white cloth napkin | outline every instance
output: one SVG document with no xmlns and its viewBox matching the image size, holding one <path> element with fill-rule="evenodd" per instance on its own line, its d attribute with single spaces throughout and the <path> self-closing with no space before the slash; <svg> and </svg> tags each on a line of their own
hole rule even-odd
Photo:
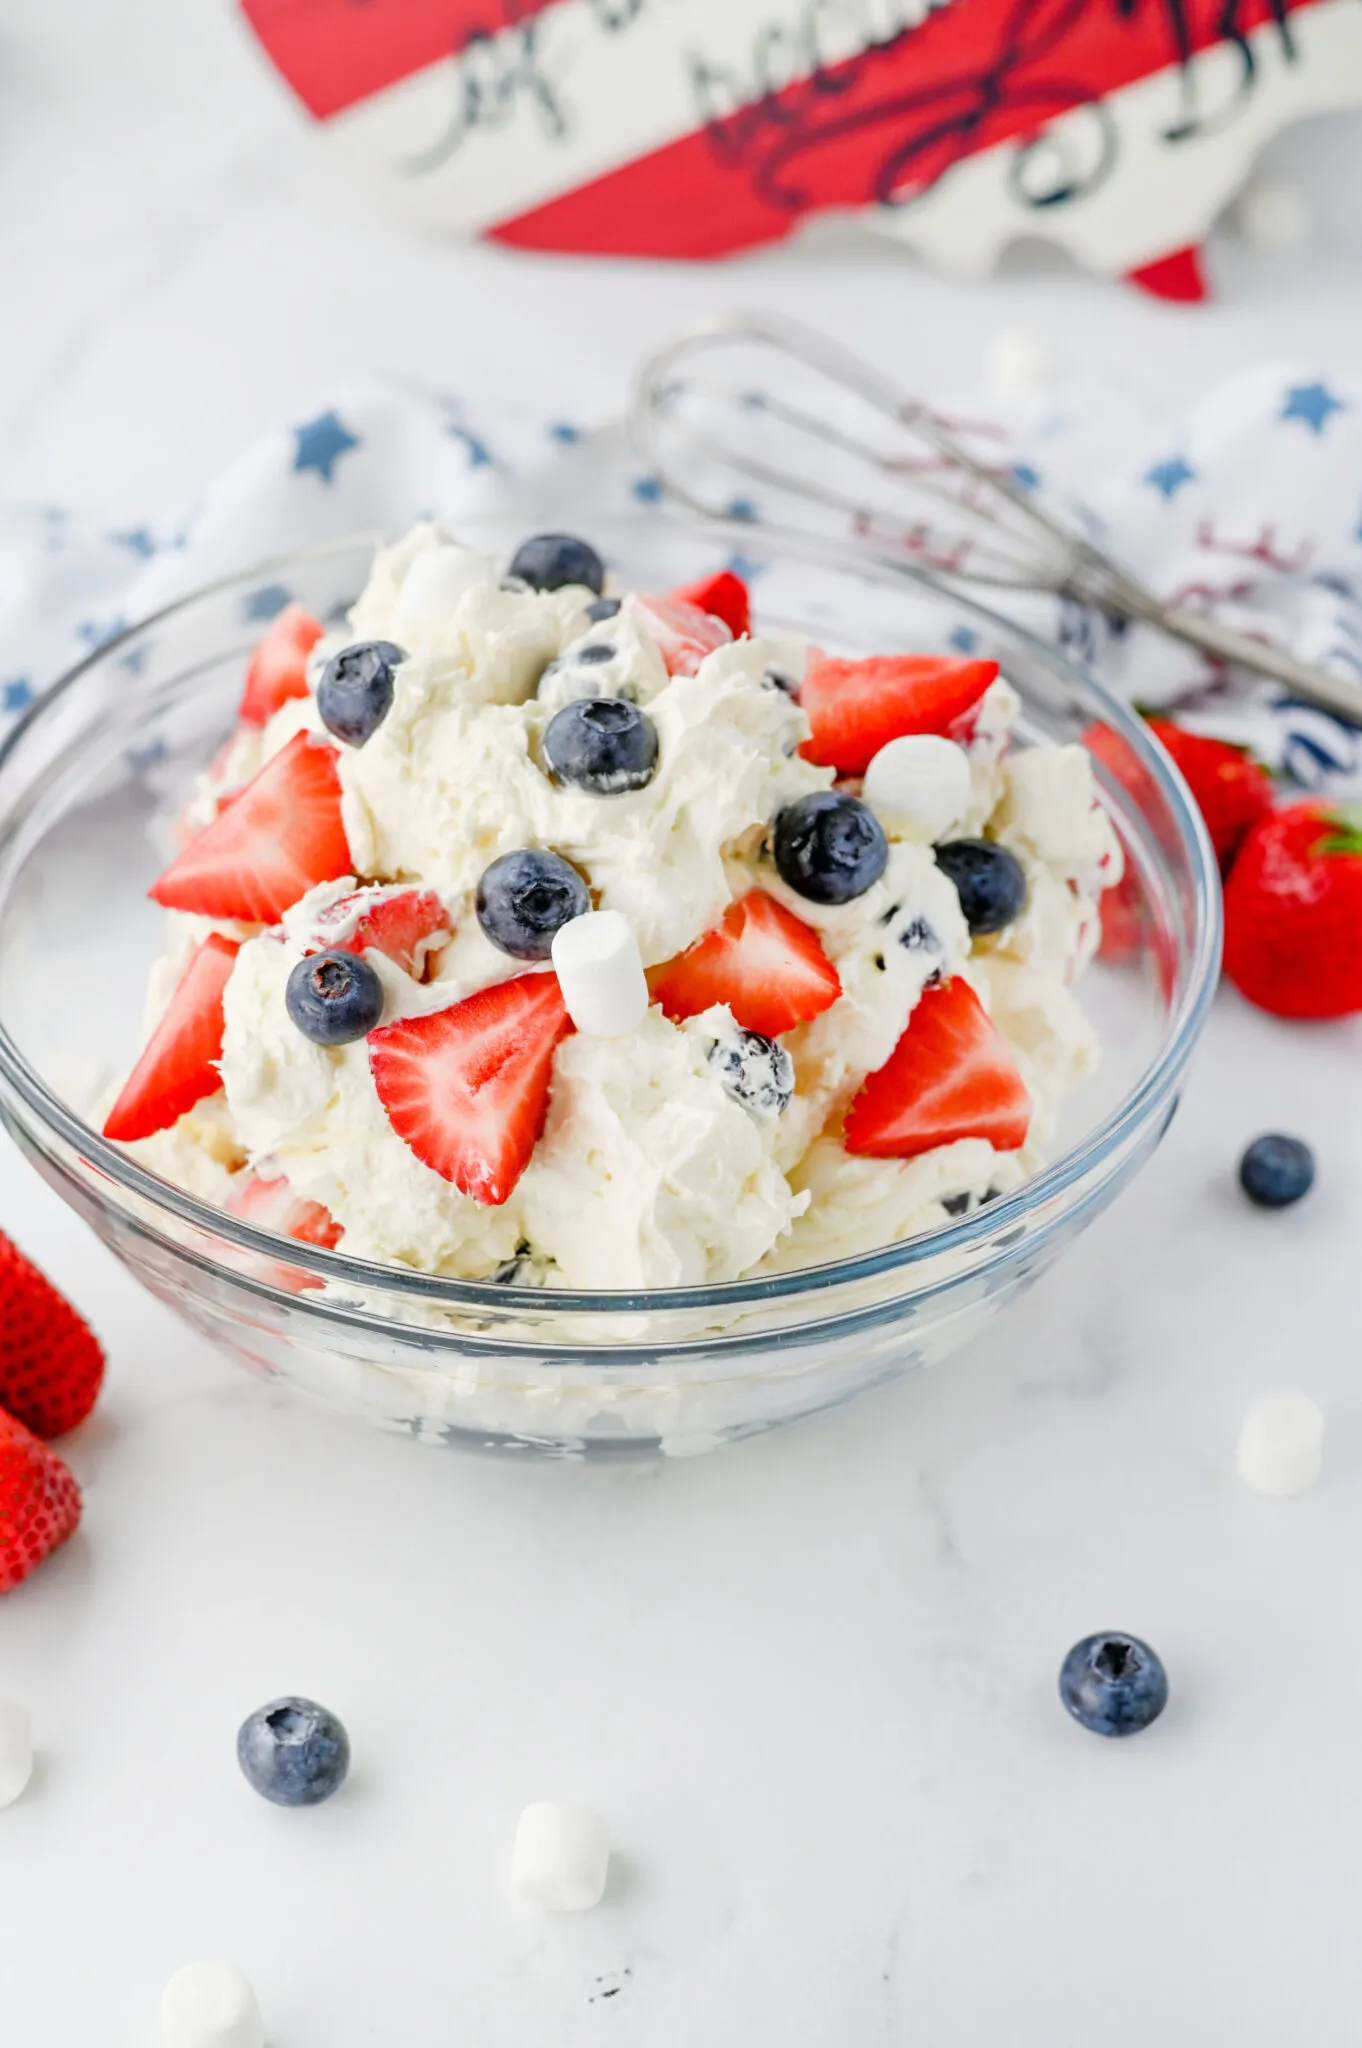
<svg viewBox="0 0 1362 2048">
<path fill-rule="evenodd" d="M 305 544 L 374 529 L 396 536 L 416 518 L 523 513 L 527 527 L 573 523 L 589 533 L 591 512 L 655 515 L 664 494 L 631 453 L 620 426 L 532 412 L 494 412 L 376 378 L 350 383 L 246 449 L 189 510 L 110 528 L 76 506 L 19 506 L 0 513 L 0 737 L 58 674 L 131 621 L 205 582 Z M 1069 509 L 1160 593 L 1205 605 L 1239 628 L 1261 633 L 1338 672 L 1362 680 L 1362 392 L 1300 366 L 1255 371 L 1225 383 L 1176 428 L 1130 416 L 1110 392 L 1038 392 L 1004 415 L 1021 476 Z M 1194 652 L 1143 628 L 1118 634 L 1104 619 L 1048 598 L 1020 598 L 1006 607 L 1092 665 L 1117 693 L 1148 705 L 1177 705 L 1181 721 L 1247 745 L 1291 783 L 1340 795 L 1362 794 L 1362 734 L 1265 683 L 1213 675 Z M 760 580 L 760 534 L 756 529 L 740 566 Z"/>
</svg>

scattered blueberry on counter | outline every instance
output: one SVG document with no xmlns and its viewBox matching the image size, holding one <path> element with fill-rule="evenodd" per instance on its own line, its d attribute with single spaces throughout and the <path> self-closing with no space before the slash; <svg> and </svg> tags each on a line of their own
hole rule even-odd
<svg viewBox="0 0 1362 2048">
<path fill-rule="evenodd" d="M 605 572 L 601 558 L 590 544 L 574 535 L 548 533 L 530 537 L 520 544 L 510 564 L 510 573 L 521 578 L 535 590 L 549 591 L 572 585 L 586 586 L 599 595 L 603 591 Z"/>
<path fill-rule="evenodd" d="M 1168 1681 L 1161 1659 L 1141 1640 L 1119 1632 L 1105 1632 L 1083 1639 L 1070 1650 L 1060 1671 L 1059 1686 L 1061 1700 L 1072 1717 L 1091 1732 L 1108 1737 L 1123 1737 L 1146 1729 L 1162 1712 L 1168 1699 Z"/>
<path fill-rule="evenodd" d="M 544 754 L 554 780 L 599 796 L 619 795 L 641 789 L 651 781 L 658 765 L 659 743 L 656 725 L 639 707 L 620 698 L 584 698 L 570 703 L 551 720 L 544 734 Z"/>
<path fill-rule="evenodd" d="M 778 872 L 789 887 L 807 900 L 826 905 L 844 904 L 865 893 L 883 874 L 888 858 L 888 844 L 883 828 L 868 806 L 855 797 L 833 789 L 808 795 L 785 807 L 775 820 L 771 847 Z"/>
<path fill-rule="evenodd" d="M 1308 1193 L 1315 1179 L 1315 1160 L 1311 1148 L 1301 1140 L 1279 1133 L 1261 1135 L 1247 1147 L 1239 1163 L 1239 1179 L 1245 1193 L 1256 1206 L 1273 1209 L 1290 1206 Z"/>
<path fill-rule="evenodd" d="M 365 1037 L 382 1020 L 385 998 L 382 982 L 374 968 L 362 957 L 339 949 L 306 956 L 292 969 L 285 987 L 285 1005 L 290 1019 L 303 1036 L 322 1046 L 339 1046 Z"/>
<path fill-rule="evenodd" d="M 550 851 L 527 849 L 504 854 L 490 864 L 478 884 L 475 905 L 479 926 L 493 946 L 517 959 L 536 960 L 550 957 L 554 936 L 565 924 L 591 910 L 590 896 L 584 878 L 562 857 Z"/>
<path fill-rule="evenodd" d="M 300 1807 L 320 1804 L 339 1790 L 348 1772 L 350 1760 L 349 1740 L 342 1723 L 328 1710 L 307 1699 L 295 1696 L 278 1699 L 257 1710 L 243 1723 L 237 1738 L 237 1757 L 247 1781 L 263 1797 L 281 1806 Z"/>
<path fill-rule="evenodd" d="M 405 651 L 390 641 L 359 642 L 341 650 L 328 661 L 316 689 L 318 712 L 329 731 L 345 744 L 361 748 L 374 734 L 390 712 L 395 692 L 394 670 L 406 658 Z"/>
<path fill-rule="evenodd" d="M 1016 856 L 999 843 L 981 839 L 962 839 L 939 844 L 935 850 L 937 864 L 956 887 L 965 921 L 973 937 L 1001 931 L 1019 915 L 1025 905 L 1027 888 L 1025 874 Z"/>
</svg>

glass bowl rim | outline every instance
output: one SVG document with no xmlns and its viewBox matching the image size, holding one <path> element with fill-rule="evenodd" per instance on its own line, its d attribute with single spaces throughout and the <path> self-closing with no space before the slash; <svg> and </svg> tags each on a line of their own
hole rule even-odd
<svg viewBox="0 0 1362 2048">
<path fill-rule="evenodd" d="M 1092 697 L 1095 711 L 1130 747 L 1173 815 L 1192 883 L 1193 947 L 1182 997 L 1157 1055 L 1106 1117 L 1020 1188 L 938 1229 L 846 1258 L 763 1276 L 661 1289 L 576 1291 L 457 1279 L 366 1260 L 285 1238 L 198 1199 L 143 1166 L 81 1119 L 51 1090 L 19 1051 L 0 1018 L 0 1074 L 38 1119 L 118 1188 L 251 1256 L 278 1259 L 284 1242 L 289 1265 L 330 1280 L 418 1300 L 427 1307 L 628 1315 L 779 1303 L 834 1290 L 1002 1238 L 1112 1155 L 1166 1097 L 1191 1054 L 1215 992 L 1222 944 L 1219 873 L 1204 823 L 1181 775 L 1139 716 L 1061 649 L 938 576 L 909 565 L 856 554 L 782 532 L 774 536 L 778 558 L 796 557 L 889 587 L 912 583 L 1021 642 L 1051 668 L 1067 674 Z M 383 544 L 379 532 L 363 531 L 291 550 L 197 586 L 127 625 L 82 658 L 35 698 L 0 744 L 0 776 L 25 738 L 82 678 L 148 630 L 209 599 L 257 582 L 283 580 L 291 566 Z M 679 520 L 664 514 L 648 523 L 650 533 L 670 528 L 680 539 L 712 541 L 725 532 L 722 522 Z M 297 1294 L 253 1282 L 251 1287 L 296 1308 Z M 596 515 L 595 526 L 633 526 L 617 512 Z M 503 522 L 486 516 L 460 522 L 460 529 L 499 527 Z M 232 1266 L 214 1269 L 239 1282 L 246 1277 Z M 750 525 L 731 530 L 753 539 Z"/>
</svg>

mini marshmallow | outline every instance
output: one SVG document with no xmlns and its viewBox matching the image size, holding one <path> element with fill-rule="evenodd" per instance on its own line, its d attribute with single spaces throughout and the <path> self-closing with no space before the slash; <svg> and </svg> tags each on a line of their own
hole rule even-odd
<svg viewBox="0 0 1362 2048">
<path fill-rule="evenodd" d="M 650 998 L 636 938 L 627 920 L 616 911 L 587 912 L 561 925 L 552 942 L 552 959 L 565 1005 L 576 1029 L 590 1035 L 620 1038 L 637 1028 L 648 1010 Z"/>
<path fill-rule="evenodd" d="M 1052 352 L 1040 337 L 1028 331 L 1014 328 L 997 331 L 989 341 L 985 362 L 984 381 L 989 398 L 1005 403 L 1014 403 L 1034 394 L 1053 378 L 1056 366 Z"/>
<path fill-rule="evenodd" d="M 512 1859 L 511 1878 L 513 1889 L 530 1901 L 551 1911 L 582 1911 L 598 1905 L 606 1888 L 610 1855 L 609 1832 L 603 1819 L 592 1811 L 562 1802 L 538 1802 L 525 1807 L 518 1822 Z"/>
<path fill-rule="evenodd" d="M 1253 179 L 1241 194 L 1233 210 L 1235 224 L 1246 242 L 1263 253 L 1284 254 L 1302 247 L 1311 239 L 1313 224 L 1311 204 L 1305 189 L 1294 179 L 1263 172 Z"/>
<path fill-rule="evenodd" d="M 865 773 L 862 796 L 889 829 L 912 834 L 933 842 L 940 840 L 963 818 L 969 803 L 971 786 L 970 767 L 966 752 L 953 741 L 934 734 L 906 735 L 888 742 L 871 760 Z"/>
<path fill-rule="evenodd" d="M 164 2048 L 264 2048 L 263 2024 L 254 1991 L 245 1977 L 233 1966 L 219 1962 L 195 1962 L 179 1970 L 166 1985 L 161 2002 L 161 2023 Z"/>
<path fill-rule="evenodd" d="M 1309 1396 L 1291 1389 L 1261 1395 L 1251 1404 L 1244 1417 L 1237 1442 L 1236 1467 L 1242 1482 L 1253 1490 L 1264 1495 L 1284 1496 L 1307 1491 L 1316 1481 L 1321 1470 L 1324 1424 L 1321 1409 Z"/>
<path fill-rule="evenodd" d="M 30 1720 L 26 1709 L 15 1701 L 0 1699 L 0 1808 L 10 1805 L 22 1795 L 31 1778 L 34 1760 Z"/>
<path fill-rule="evenodd" d="M 414 639 L 447 625 L 464 591 L 494 575 L 494 568 L 488 557 L 457 544 L 432 548 L 417 555 L 407 570 L 391 617 L 391 630 L 400 643 L 404 634 Z"/>
</svg>

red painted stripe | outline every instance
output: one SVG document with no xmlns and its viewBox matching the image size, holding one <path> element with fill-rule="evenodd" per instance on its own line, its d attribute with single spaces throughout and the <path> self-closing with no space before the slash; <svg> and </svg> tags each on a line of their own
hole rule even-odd
<svg viewBox="0 0 1362 2048">
<path fill-rule="evenodd" d="M 957 0 L 895 41 L 773 95 L 491 229 L 494 238 L 522 247 L 650 257 L 708 258 L 785 236 L 815 207 L 857 207 L 926 186 L 966 156 L 1038 130 L 1057 115 L 1167 68 L 1178 58 L 1165 6 L 1146 0 L 1128 16 L 1098 0 Z M 1216 43 L 1225 0 L 1185 0 L 1189 49 L 1198 51 Z M 1269 0 L 1244 0 L 1243 32 L 1272 20 Z"/>
<path fill-rule="evenodd" d="M 494 34 L 542 11 L 551 0 L 241 0 L 243 11 L 264 48 L 304 105 L 317 119 L 325 119 L 460 51 L 474 37 Z"/>
</svg>

